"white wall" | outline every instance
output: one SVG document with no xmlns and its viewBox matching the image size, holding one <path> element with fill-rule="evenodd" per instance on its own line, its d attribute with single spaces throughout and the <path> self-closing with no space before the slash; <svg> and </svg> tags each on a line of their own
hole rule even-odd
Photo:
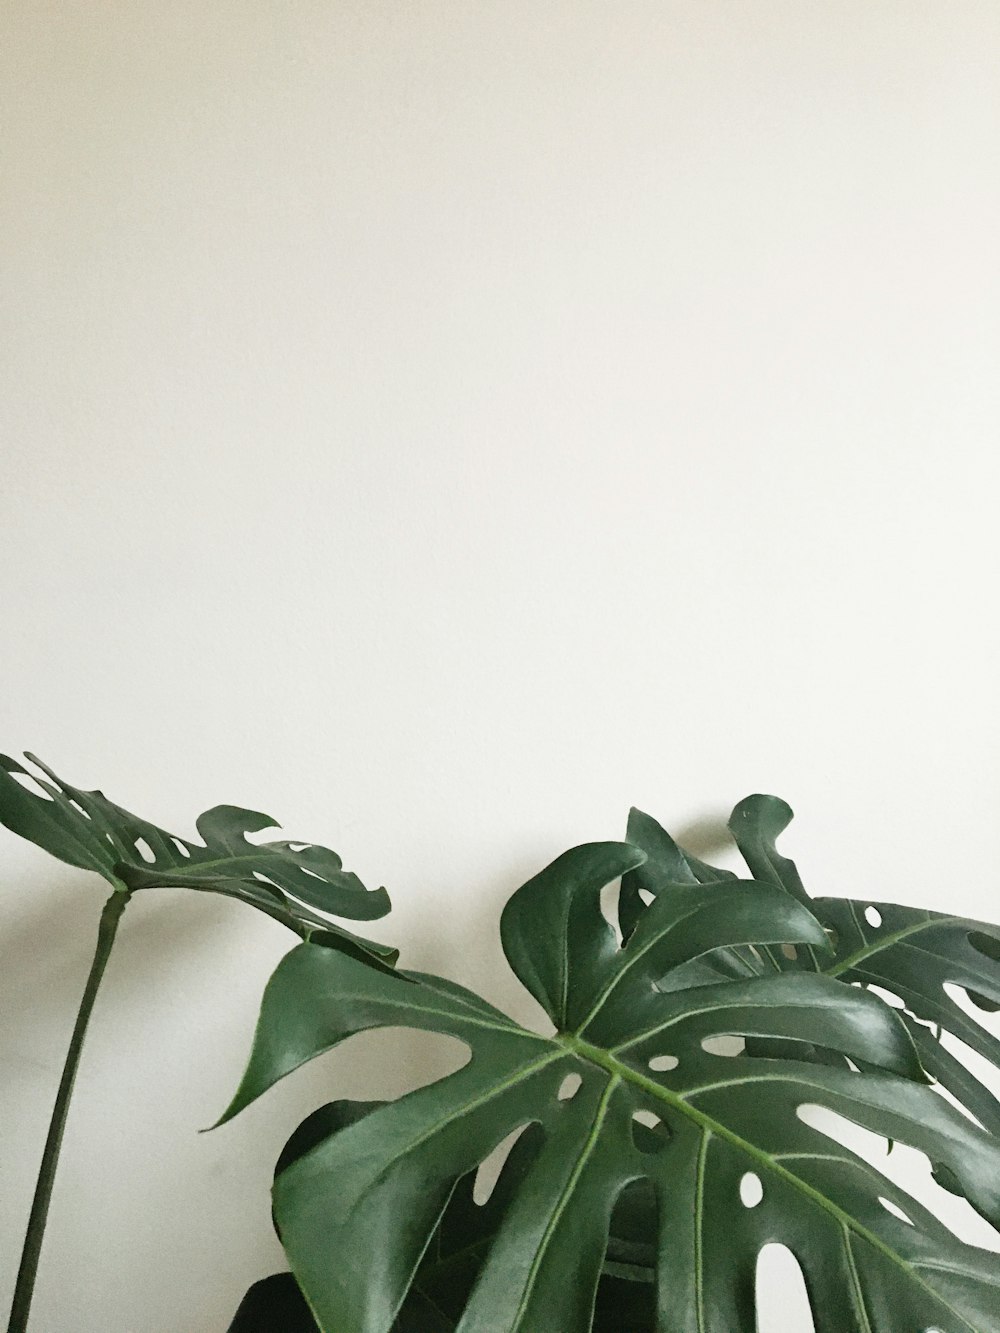
<svg viewBox="0 0 1000 1333">
<path fill-rule="evenodd" d="M 1000 11 L 994 1 L 840 0 L 435 3 L 11 1 L 0 19 L 4 131 L 0 742 L 38 751 L 68 777 L 183 832 L 202 808 L 226 800 L 269 811 L 393 892 L 396 914 L 379 928 L 416 965 L 443 970 L 530 1014 L 500 962 L 493 926 L 501 901 L 528 874 L 575 841 L 620 836 L 632 801 L 677 829 L 720 816 L 752 789 L 783 793 L 801 814 L 786 842 L 816 892 L 859 892 L 997 917 L 996 513 L 1000 330 Z M 323 1096 L 404 1087 L 407 1069 L 344 1053 L 294 1081 L 224 1131 L 197 1138 L 226 1102 L 242 1065 L 263 981 L 292 938 L 237 906 L 166 893 L 131 906 L 88 1049 L 66 1145 L 37 1297 L 36 1333 L 217 1333 L 253 1278 L 280 1265 L 265 1200 L 272 1160 L 296 1118 Z M 101 900 L 99 884 L 2 837 L 3 1253 L 16 1253 L 47 1115 Z"/>
</svg>

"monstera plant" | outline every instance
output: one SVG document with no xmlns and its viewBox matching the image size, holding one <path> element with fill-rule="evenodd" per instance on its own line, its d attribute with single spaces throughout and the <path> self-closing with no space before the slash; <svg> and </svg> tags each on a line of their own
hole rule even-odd
<svg viewBox="0 0 1000 1333">
<path fill-rule="evenodd" d="M 330 917 L 371 920 L 390 911 L 386 890 L 368 891 L 356 876 L 343 870 L 339 856 L 324 847 L 285 841 L 251 844 L 245 836 L 276 825 L 269 816 L 233 806 L 221 805 L 201 814 L 196 825 L 201 844 L 181 839 L 111 803 L 101 792 L 81 790 L 63 781 L 33 755 L 27 756 L 34 770 L 0 754 L 0 822 L 63 861 L 97 873 L 112 886 L 100 919 L 94 958 L 73 1029 L 44 1148 L 12 1304 L 8 1333 L 21 1333 L 26 1328 L 62 1138 L 86 1030 L 123 913 L 134 891 L 156 888 L 185 887 L 235 898 L 269 915 L 301 937 L 370 961 L 374 968 L 395 962 L 397 952 L 341 929 Z"/>
<path fill-rule="evenodd" d="M 303 942 L 280 963 L 267 989 L 248 1067 L 226 1120 L 297 1066 L 360 1031 L 384 1026 L 421 1028 L 460 1039 L 470 1055 L 459 1071 L 385 1105 L 333 1101 L 296 1130 L 277 1166 L 273 1215 L 293 1271 L 251 1288 L 231 1333 L 321 1329 L 328 1333 L 749 1333 L 756 1328 L 754 1271 L 765 1243 L 784 1242 L 802 1266 L 817 1333 L 996 1333 L 1000 1328 L 1000 1263 L 996 1254 L 962 1242 L 910 1194 L 799 1112 L 815 1106 L 926 1153 L 939 1182 L 968 1201 L 994 1227 L 1000 1226 L 1000 1103 L 940 1042 L 944 1028 L 999 1065 L 1000 1044 L 948 996 L 944 983 L 960 986 L 985 1010 L 1000 1005 L 1000 930 L 977 922 L 866 900 L 809 899 L 794 866 L 774 846 L 792 811 L 774 797 L 755 796 L 738 805 L 729 824 L 753 878 L 741 879 L 684 853 L 654 820 L 633 810 L 626 843 L 595 843 L 568 851 L 513 895 L 500 918 L 503 949 L 518 978 L 545 1009 L 554 1030 L 528 1031 L 478 995 L 439 977 L 370 967 L 361 959 Z M 473 1186 L 481 1162 L 518 1134 L 487 1202 L 477 1203 Z M 621 876 L 617 934 L 601 912 L 601 889 Z M 903 1000 L 898 1012 L 870 984 Z"/>
<path fill-rule="evenodd" d="M 1000 927 L 869 899 L 810 899 L 793 864 L 775 846 L 792 813 L 778 798 L 755 795 L 737 805 L 729 825 L 750 873 L 745 879 L 686 854 L 652 818 L 633 810 L 624 842 L 586 844 L 564 854 L 512 895 L 500 919 L 502 945 L 515 974 L 548 1014 L 549 1030 L 528 1030 L 481 997 L 446 979 L 396 968 L 396 953 L 341 929 L 329 917 L 374 918 L 388 909 L 384 892 L 370 893 L 326 849 L 285 842 L 250 844 L 244 834 L 270 825 L 266 817 L 222 806 L 198 821 L 202 843 L 184 842 L 41 769 L 30 792 L 29 771 L 6 759 L 0 777 L 0 820 L 64 860 L 99 871 L 112 885 L 43 1160 L 10 1330 L 24 1329 L 61 1132 L 86 1023 L 121 911 L 135 890 L 179 884 L 238 897 L 283 922 L 301 938 L 268 982 L 247 1070 L 222 1124 L 294 1069 L 353 1035 L 380 1027 L 423 1029 L 457 1039 L 468 1053 L 461 1069 L 388 1103 L 330 1101 L 293 1132 L 276 1166 L 272 1214 L 292 1269 L 251 1287 L 229 1333 L 753 1333 L 758 1254 L 768 1242 L 784 1243 L 801 1263 L 817 1333 L 1000 1333 L 1000 1264 L 995 1253 L 963 1242 L 909 1192 L 827 1132 L 822 1117 L 839 1118 L 927 1154 L 937 1181 L 1000 1229 L 1000 1101 L 940 1038 L 945 1031 L 998 1067 L 1000 1044 L 951 994 L 956 986 L 983 1013 L 1000 1007 Z M 602 911 L 602 890 L 620 880 L 616 929 Z M 485 1200 L 480 1175 L 504 1148 L 510 1148 Z"/>
</svg>

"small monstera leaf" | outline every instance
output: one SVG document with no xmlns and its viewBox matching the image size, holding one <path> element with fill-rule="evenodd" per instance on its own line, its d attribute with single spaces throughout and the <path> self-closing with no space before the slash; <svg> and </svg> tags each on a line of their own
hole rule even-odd
<svg viewBox="0 0 1000 1333">
<path fill-rule="evenodd" d="M 344 871 L 339 856 L 324 847 L 285 841 L 251 844 L 244 835 L 278 825 L 270 816 L 224 804 L 203 813 L 195 823 L 203 844 L 183 840 L 111 803 L 100 791 L 80 790 L 63 781 L 33 755 L 26 756 L 44 776 L 39 776 L 9 757 L 0 755 L 0 822 L 63 861 L 94 871 L 123 893 L 153 887 L 187 887 L 240 899 L 284 924 L 304 938 L 315 936 L 358 954 L 395 958 L 395 951 L 351 934 L 328 920 L 329 915 L 369 921 L 387 914 L 390 902 L 384 888 L 369 892 L 355 875 Z"/>
<path fill-rule="evenodd" d="M 323 1333 L 388 1333 L 413 1299 L 429 1248 L 453 1210 L 481 1252 L 456 1286 L 461 1309 L 433 1302 L 459 1333 L 575 1333 L 616 1327 L 599 1321 L 602 1280 L 628 1276 L 652 1288 L 641 1333 L 752 1333 L 757 1254 L 767 1241 L 785 1242 L 803 1265 L 818 1333 L 938 1328 L 943 1333 L 998 1333 L 1000 1288 L 994 1257 L 960 1242 L 903 1190 L 798 1115 L 802 1105 L 819 1104 L 870 1130 L 927 1152 L 986 1219 L 1000 1223 L 1000 1145 L 928 1087 L 908 1032 L 881 998 L 839 980 L 800 970 L 669 988 L 678 970 L 722 950 L 795 944 L 828 956 L 828 935 L 806 905 L 777 884 L 731 879 L 673 885 L 646 906 L 621 947 L 599 908 L 602 886 L 643 866 L 644 852 L 628 844 L 593 844 L 569 851 L 516 893 L 505 908 L 500 931 L 508 961 L 556 1025 L 552 1035 L 529 1031 L 471 992 L 434 976 L 376 971 L 347 956 L 305 942 L 281 961 L 267 988 L 247 1072 L 223 1120 L 235 1114 L 291 1070 L 356 1033 L 383 1026 L 422 1028 L 459 1038 L 471 1053 L 461 1070 L 339 1127 L 290 1161 L 274 1183 L 275 1214 L 292 1269 Z M 527 1143 L 485 1233 L 468 1219 L 467 1179 L 500 1143 L 520 1129 Z M 757 1038 L 802 1048 L 806 1059 L 751 1054 Z M 752 1174 L 763 1191 L 755 1207 L 741 1203 L 741 1182 Z M 750 1039 L 742 1055 L 719 1054 L 720 1037 Z M 841 1066 L 819 1064 L 807 1054 L 821 1048 L 838 1056 Z"/>
<path fill-rule="evenodd" d="M 676 885 L 706 884 L 736 878 L 733 873 L 711 866 L 682 850 L 658 822 L 634 807 L 628 818 L 627 841 L 644 852 L 646 860 L 622 878 L 618 907 L 619 925 L 624 939 L 628 939 L 645 910 L 646 903 Z M 757 975 L 766 970 L 763 959 L 768 958 L 773 971 L 781 970 L 766 948 L 763 953 L 752 946 L 717 949 L 690 960 L 684 967 L 673 971 L 672 985 L 706 983 L 726 977 L 743 977 Z"/>
</svg>

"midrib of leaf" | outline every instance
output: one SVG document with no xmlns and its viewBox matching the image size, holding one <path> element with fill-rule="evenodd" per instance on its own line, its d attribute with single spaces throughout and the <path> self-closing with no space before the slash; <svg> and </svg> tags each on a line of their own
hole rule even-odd
<svg viewBox="0 0 1000 1333">
<path fill-rule="evenodd" d="M 732 1001 L 723 1000 L 722 1002 L 705 1006 L 699 1009 L 689 1009 L 681 1012 L 663 1023 L 644 1030 L 626 1041 L 610 1049 L 612 1055 L 617 1055 L 658 1035 L 678 1024 L 686 1022 L 693 1018 L 710 1013 L 717 1013 L 734 1007 Z M 756 1004 L 745 1002 L 738 1006 L 740 1014 L 753 1010 L 773 1011 L 774 1005 L 773 1001 L 769 1003 Z M 807 1004 L 799 1006 L 804 1009 L 818 1009 L 822 1007 L 813 999 Z M 786 1001 L 786 1008 L 794 1007 Z"/>
<path fill-rule="evenodd" d="M 836 977 L 855 966 L 860 962 L 881 952 L 909 936 L 934 927 L 941 927 L 954 924 L 960 924 L 966 918 L 956 917 L 934 917 L 911 925 L 884 937 L 876 942 L 870 942 L 842 961 L 822 970 L 822 974 L 832 977 Z M 862 935 L 868 938 L 862 929 Z"/>
<path fill-rule="evenodd" d="M 470 1010 L 470 1014 L 462 1014 L 460 1018 L 461 1024 L 481 1028 L 545 1045 L 551 1045 L 554 1039 L 517 1025 L 512 1021 L 508 1024 L 490 1020 L 468 1005 L 461 1001 Z M 434 1016 L 443 1020 L 442 1029 L 453 1023 L 457 1016 L 445 1009 L 416 1004 L 408 1002 L 405 1007 L 405 1013 L 417 1013 Z M 339 993 L 339 998 L 363 1003 L 368 997 L 365 992 L 345 989 Z M 537 1063 L 539 1067 L 557 1058 L 555 1053 L 549 1053 Z M 559 1053 L 564 1053 L 561 1045 Z M 533 1070 L 534 1066 L 528 1068 Z"/>
<path fill-rule="evenodd" d="M 189 860 L 162 868 L 154 864 L 148 864 L 144 861 L 126 862 L 148 872 L 181 877 L 202 873 L 220 866 L 230 866 L 241 861 L 255 861 L 262 859 L 258 850 L 248 843 L 245 850 L 234 850 L 224 857 L 215 857 L 210 860 L 197 860 L 193 857 Z M 317 879 L 328 885 L 332 882 L 317 875 Z"/>
<path fill-rule="evenodd" d="M 103 876 L 112 875 L 116 884 L 123 883 L 110 866 L 95 857 L 89 839 L 82 834 L 100 826 L 115 839 L 112 849 L 121 853 L 119 863 L 153 873 L 168 874 L 172 877 L 189 877 L 243 860 L 257 860 L 266 848 L 258 849 L 248 842 L 245 848 L 232 849 L 228 855 L 205 860 L 191 859 L 165 868 L 137 860 L 130 860 L 127 854 L 128 849 L 113 826 L 102 816 L 98 819 L 93 814 L 89 816 L 87 830 L 77 829 L 76 820 L 87 818 L 74 811 L 76 817 L 71 827 L 57 818 L 49 808 L 37 811 L 55 830 L 70 840 L 90 863 L 90 867 Z M 60 803 L 53 797 L 48 800 L 35 796 L 40 805 L 56 806 Z M 317 875 L 321 882 L 330 886 L 331 882 Z M 184 844 L 196 852 L 198 847 Z"/>
<path fill-rule="evenodd" d="M 498 1030 L 533 1039 L 544 1041 L 548 1039 L 523 1027 L 498 1011 L 478 1006 L 466 995 L 449 991 L 441 991 L 418 974 L 409 974 L 400 971 L 398 975 L 408 980 L 412 980 L 434 994 L 444 994 L 451 1003 L 459 1005 L 481 1022 L 485 1021 L 493 1024 Z M 434 1010 L 429 1012 L 444 1013 L 444 1011 Z M 353 998 L 360 998 L 356 993 Z"/>
<path fill-rule="evenodd" d="M 565 1048 L 560 1045 L 557 1050 L 548 1053 L 540 1059 L 518 1070 L 516 1074 L 490 1087 L 488 1091 L 464 1103 L 436 1121 L 415 1139 L 408 1142 L 385 1163 L 372 1183 L 376 1186 L 400 1160 L 416 1150 L 436 1133 L 532 1075 L 545 1066 L 565 1056 Z M 293 1255 L 289 1252 L 289 1260 L 294 1274 L 308 1300 L 305 1281 L 297 1271 Z M 319 1328 L 325 1328 L 318 1313 L 310 1300 L 310 1309 Z M 415 1273 L 423 1256 L 421 1252 L 414 1267 Z M 551 1039 L 539 1037 L 538 1040 L 549 1043 Z"/>
<path fill-rule="evenodd" d="M 841 1229 L 843 1248 L 850 1272 L 855 1308 L 862 1323 L 862 1333 L 872 1333 L 872 1329 L 856 1263 L 851 1245 L 851 1234 L 843 1225 Z"/>
<path fill-rule="evenodd" d="M 473 1112 L 518 1084 L 525 1081 L 547 1065 L 553 1063 L 566 1053 L 560 1048 L 521 1068 L 514 1074 L 496 1084 L 490 1085 L 486 1091 L 462 1104 L 436 1120 L 415 1138 L 407 1142 L 383 1164 L 372 1184 L 378 1184 L 399 1161 L 422 1146 L 426 1142 L 449 1125 Z"/>
<path fill-rule="evenodd" d="M 616 1059 L 614 1055 L 569 1033 L 555 1039 L 584 1060 L 596 1065 L 624 1082 L 629 1083 L 693 1121 L 700 1129 L 716 1136 L 743 1152 L 764 1169 L 771 1172 L 799 1191 L 836 1221 L 838 1225 L 867 1242 L 973 1333 L 981 1333 L 937 1291 L 924 1281 L 914 1267 L 889 1245 L 807 1182 L 784 1167 L 773 1156 L 741 1137 L 718 1120 L 684 1101 L 680 1095 L 672 1092 Z"/>
<path fill-rule="evenodd" d="M 613 1074 L 605 1088 L 595 1113 L 593 1124 L 572 1172 L 546 1225 L 545 1230 L 534 1256 L 514 1320 L 513 1329 L 519 1328 L 546 1252 L 560 1220 L 567 1206 L 579 1179 L 597 1143 L 611 1097 L 621 1082 L 620 1075 Z"/>
<path fill-rule="evenodd" d="M 697 1163 L 694 1217 L 694 1241 L 696 1300 L 696 1313 L 698 1333 L 704 1333 L 703 1239 L 704 1183 L 708 1146 L 712 1136 L 712 1131 L 703 1126 Z"/>
<path fill-rule="evenodd" d="M 944 1262 L 928 1259 L 915 1261 L 915 1266 L 935 1271 L 940 1271 L 959 1276 L 969 1276 L 970 1270 L 952 1264 L 948 1264 Z M 988 1279 L 993 1285 L 997 1285 L 996 1280 L 992 1276 Z"/>
<path fill-rule="evenodd" d="M 704 907 L 704 903 L 699 903 L 689 911 L 668 924 L 665 928 L 642 947 L 629 956 L 625 950 L 625 960 L 617 972 L 599 993 L 591 1009 L 583 1021 L 578 1026 L 577 1035 L 583 1032 L 598 1015 L 611 995 L 630 970 L 638 962 L 653 948 L 691 917 L 696 915 Z"/>
<path fill-rule="evenodd" d="M 561 1026 L 567 1022 L 567 1013 L 569 978 L 569 932 L 570 902 L 567 898 L 564 908 L 563 917 L 560 982 L 560 991 L 558 1011 L 557 1026 Z"/>
</svg>

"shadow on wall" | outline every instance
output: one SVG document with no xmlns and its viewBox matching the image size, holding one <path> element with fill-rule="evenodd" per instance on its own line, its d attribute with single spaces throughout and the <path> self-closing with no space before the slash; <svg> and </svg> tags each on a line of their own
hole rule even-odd
<svg viewBox="0 0 1000 1333">
<path fill-rule="evenodd" d="M 735 845 L 727 826 L 727 815 L 706 815 L 695 819 L 680 828 L 674 836 L 681 848 L 698 858 L 712 862 L 716 858 L 735 853 Z"/>
</svg>

